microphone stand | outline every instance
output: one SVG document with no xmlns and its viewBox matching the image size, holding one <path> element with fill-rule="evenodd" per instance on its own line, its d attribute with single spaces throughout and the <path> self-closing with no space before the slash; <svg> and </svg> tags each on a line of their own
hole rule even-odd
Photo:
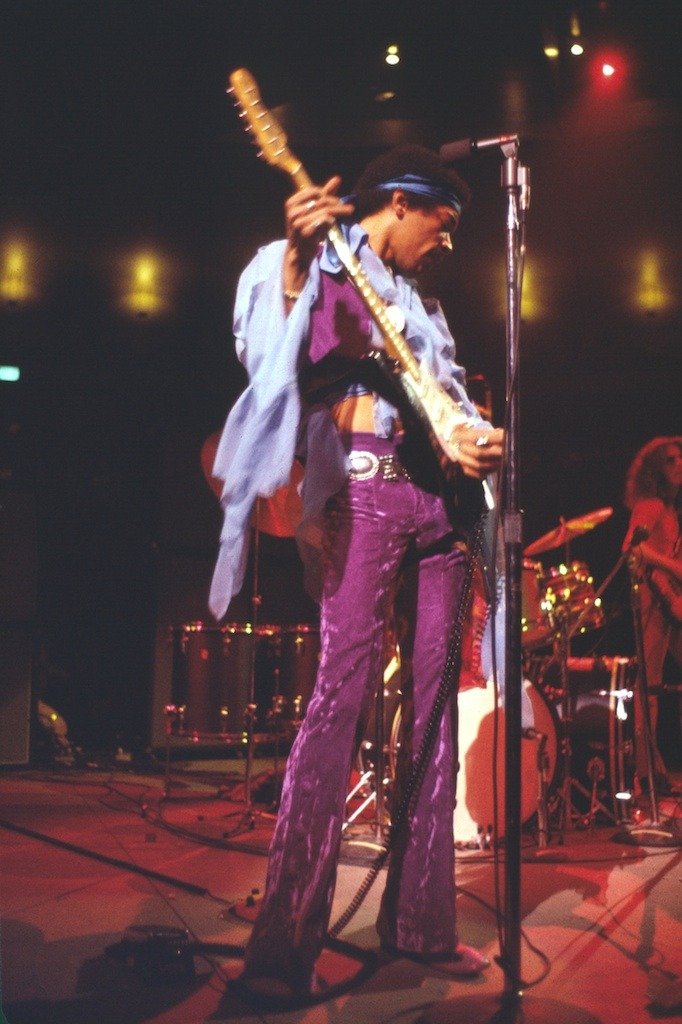
<svg viewBox="0 0 682 1024">
<path fill-rule="evenodd" d="M 255 698 L 256 682 L 256 665 L 259 616 L 259 611 L 262 600 L 260 593 L 259 568 L 260 554 L 260 498 L 256 499 L 254 513 L 253 570 L 251 600 L 252 614 L 252 642 L 249 661 L 249 675 L 248 698 L 244 714 L 244 729 L 246 737 L 246 760 L 244 782 L 244 808 L 241 818 L 241 823 L 231 835 L 236 835 L 246 830 L 251 831 L 255 829 L 256 817 L 253 804 L 252 793 L 254 746 L 255 739 L 254 732 L 256 715 L 258 710 Z"/>
<path fill-rule="evenodd" d="M 507 300 L 506 331 L 506 400 L 507 418 L 505 438 L 503 534 L 505 556 L 506 640 L 505 669 L 505 878 L 504 945 L 500 961 L 505 977 L 503 1004 L 515 1017 L 519 1013 L 522 983 L 520 965 L 521 949 L 520 884 L 521 856 L 521 796 L 522 670 L 521 617 L 522 515 L 519 504 L 519 383 L 518 376 L 521 290 L 525 252 L 525 216 L 530 202 L 530 182 L 528 168 L 520 166 L 518 160 L 518 139 L 514 137 L 500 146 L 505 157 L 501 172 L 501 186 L 507 197 L 506 238 L 506 278 Z"/>
</svg>

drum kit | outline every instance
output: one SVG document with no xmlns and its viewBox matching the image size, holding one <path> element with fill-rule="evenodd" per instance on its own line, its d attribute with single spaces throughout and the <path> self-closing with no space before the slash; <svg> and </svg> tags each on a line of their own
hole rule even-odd
<svg viewBox="0 0 682 1024">
<path fill-rule="evenodd" d="M 628 803 L 634 780 L 634 717 L 631 704 L 634 696 L 636 659 L 621 657 L 573 657 L 570 643 L 574 637 L 602 627 L 605 619 L 601 596 L 613 573 L 597 591 L 587 563 L 571 559 L 570 543 L 608 519 L 614 510 L 603 508 L 560 524 L 525 548 L 521 582 L 524 677 L 522 700 L 521 776 L 521 821 L 527 823 L 537 814 L 538 846 L 546 845 L 552 831 L 562 834 L 571 827 L 591 827 L 599 815 L 618 825 L 629 821 Z M 504 744 L 494 742 L 495 729 L 504 736 L 504 711 L 490 679 L 485 687 L 459 689 L 459 769 L 453 829 L 457 846 L 478 849 L 504 837 Z M 410 671 L 398 661 L 398 670 L 385 675 L 381 701 L 372 715 L 361 744 L 358 768 L 360 783 L 380 778 L 387 790 L 394 779 L 401 736 L 401 693 Z M 548 569 L 533 558 L 564 547 L 564 560 Z M 496 806 L 490 782 L 494 759 L 500 787 Z M 374 731 L 378 721 L 384 743 L 376 741 Z"/>
<path fill-rule="evenodd" d="M 624 821 L 633 772 L 632 686 L 634 658 L 573 658 L 569 647 L 572 637 L 604 625 L 601 597 L 586 563 L 570 559 L 571 541 L 605 521 L 613 512 L 608 508 L 566 521 L 525 548 L 521 582 L 522 610 L 522 647 L 525 663 L 523 703 L 522 774 L 522 821 L 538 815 L 538 835 L 547 840 L 551 815 L 558 816 L 560 832 L 578 822 L 590 826 L 599 813 L 618 823 Z M 260 744 L 290 745 L 302 722 L 315 684 L 320 648 L 319 627 L 305 623 L 282 625 L 233 622 L 215 626 L 197 620 L 171 628 L 173 701 L 165 707 L 168 765 L 171 741 L 182 739 L 195 745 L 207 741 L 236 748 L 247 754 L 247 809 L 250 813 L 250 768 L 254 747 Z M 502 715 L 492 685 L 459 693 L 459 772 L 454 831 L 456 843 L 466 846 L 484 845 L 497 821 L 497 839 L 504 835 L 503 815 L 495 812 L 489 779 L 491 775 L 493 710 Z M 396 646 L 389 655 L 376 703 L 360 735 L 356 771 L 348 789 L 346 829 L 373 804 L 376 832 L 383 830 L 389 815 L 384 797 L 394 779 L 402 729 L 401 699 L 407 672 Z M 534 558 L 564 546 L 566 556 L 560 564 L 546 568 Z M 501 749 L 497 776 L 503 779 L 504 765 Z"/>
</svg>

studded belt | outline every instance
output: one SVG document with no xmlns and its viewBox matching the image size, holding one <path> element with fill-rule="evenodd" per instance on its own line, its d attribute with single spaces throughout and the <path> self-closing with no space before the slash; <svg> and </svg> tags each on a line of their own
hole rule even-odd
<svg viewBox="0 0 682 1024">
<path fill-rule="evenodd" d="M 377 456 L 374 452 L 354 450 L 349 453 L 349 458 L 351 465 L 349 476 L 351 480 L 360 481 L 371 479 L 378 474 L 386 481 L 396 481 L 400 479 L 411 480 L 410 475 L 394 454 L 385 454 Z"/>
</svg>

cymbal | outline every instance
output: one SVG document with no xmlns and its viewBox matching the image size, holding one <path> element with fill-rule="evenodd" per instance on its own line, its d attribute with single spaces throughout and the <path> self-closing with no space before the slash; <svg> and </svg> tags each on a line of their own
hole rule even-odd
<svg viewBox="0 0 682 1024">
<path fill-rule="evenodd" d="M 605 507 L 566 521 L 561 518 L 559 526 L 550 531 L 529 545 L 524 550 L 524 555 L 530 557 L 537 555 L 568 544 L 577 537 L 589 531 L 609 518 L 613 513 L 613 508 Z"/>
</svg>

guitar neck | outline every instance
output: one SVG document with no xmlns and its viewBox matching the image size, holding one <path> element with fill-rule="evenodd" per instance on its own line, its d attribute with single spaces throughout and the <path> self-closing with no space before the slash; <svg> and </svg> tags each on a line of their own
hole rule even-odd
<svg viewBox="0 0 682 1024">
<path fill-rule="evenodd" d="M 298 190 L 310 187 L 313 183 L 301 161 L 288 148 L 286 136 L 273 115 L 262 102 L 256 83 L 246 69 L 240 68 L 231 73 L 229 91 L 234 93 L 239 116 L 245 119 L 247 128 L 260 148 L 260 155 L 269 163 L 286 172 Z M 416 378 L 419 374 L 419 365 L 401 332 L 386 314 L 386 307 L 371 285 L 358 258 L 352 253 L 338 225 L 334 223 L 329 229 L 327 235 L 352 283 L 364 301 L 370 314 L 382 333 L 388 355 L 401 364 L 403 370 Z"/>
<path fill-rule="evenodd" d="M 401 332 L 397 329 L 387 313 L 385 304 L 371 284 L 360 261 L 350 248 L 339 226 L 335 224 L 328 230 L 327 237 L 333 246 L 353 285 L 364 301 L 369 312 L 382 333 L 387 354 L 392 358 L 398 360 L 404 370 L 416 378 L 419 372 L 418 363 Z"/>
</svg>

